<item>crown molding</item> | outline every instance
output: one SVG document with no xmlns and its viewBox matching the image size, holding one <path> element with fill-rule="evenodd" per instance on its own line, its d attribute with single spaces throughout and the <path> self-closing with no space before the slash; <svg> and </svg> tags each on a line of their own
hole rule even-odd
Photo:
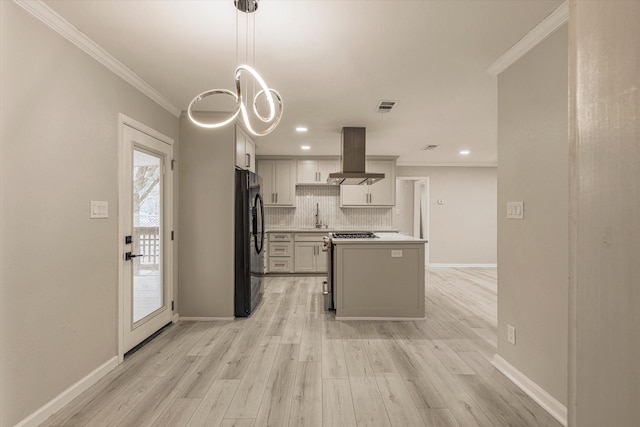
<svg viewBox="0 0 640 427">
<path fill-rule="evenodd" d="M 61 16 L 39 0 L 12 0 L 16 4 L 35 17 L 56 32 L 71 42 L 103 65 L 115 74 L 130 84 L 176 117 L 180 116 L 181 110 L 146 82 L 134 72 L 123 64 L 92 40 L 81 32 Z"/>
<path fill-rule="evenodd" d="M 468 162 L 464 163 L 458 162 L 412 162 L 398 161 L 396 165 L 399 167 L 497 167 L 497 162 Z"/>
<path fill-rule="evenodd" d="M 487 72 L 496 76 L 505 70 L 552 33 L 564 23 L 568 22 L 569 12 L 568 2 L 566 1 L 548 16 L 526 35 L 507 51 L 496 61 L 492 65 L 487 68 Z"/>
</svg>

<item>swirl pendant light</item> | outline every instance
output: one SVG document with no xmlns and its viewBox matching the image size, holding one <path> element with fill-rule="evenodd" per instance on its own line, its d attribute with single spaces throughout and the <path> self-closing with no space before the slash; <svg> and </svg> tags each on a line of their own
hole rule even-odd
<svg viewBox="0 0 640 427">
<path fill-rule="evenodd" d="M 281 96 L 276 90 L 269 88 L 264 80 L 253 67 L 246 64 L 237 66 L 235 73 L 235 83 L 236 89 L 235 93 L 226 89 L 214 89 L 203 92 L 195 97 L 190 103 L 187 110 L 188 116 L 193 123 L 204 128 L 216 128 L 225 126 L 240 117 L 247 131 L 256 136 L 263 136 L 268 134 L 276 128 L 282 116 L 283 110 L 283 101 Z M 216 95 L 224 95 L 234 99 L 236 108 L 234 112 L 224 120 L 216 122 L 203 122 L 196 119 L 193 113 L 194 106 L 204 99 Z M 236 63 L 238 58 L 238 11 L 245 13 L 247 17 L 246 29 L 247 29 L 245 53 L 248 57 L 248 15 L 255 12 L 258 7 L 258 0 L 233 0 L 236 8 Z M 253 106 L 248 111 L 246 103 L 249 97 L 248 82 L 249 78 L 253 80 L 254 93 L 256 82 L 260 90 L 251 99 Z M 256 130 L 252 124 L 250 115 L 254 117 L 267 126 L 264 130 Z M 268 107 L 268 112 L 265 116 L 258 111 L 258 102 L 264 98 Z M 253 29 L 253 62 L 255 65 L 255 16 L 254 14 Z M 241 83 L 243 76 L 245 83 L 244 91 Z"/>
</svg>

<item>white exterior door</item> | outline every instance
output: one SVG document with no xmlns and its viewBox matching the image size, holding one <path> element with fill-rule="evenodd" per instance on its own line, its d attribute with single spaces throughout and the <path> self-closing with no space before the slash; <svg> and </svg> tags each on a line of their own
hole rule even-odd
<svg viewBox="0 0 640 427">
<path fill-rule="evenodd" d="M 173 227 L 172 209 L 173 203 L 173 189 L 170 163 L 173 153 L 172 141 L 166 142 L 141 131 L 123 123 L 122 130 L 120 169 L 120 255 L 121 277 L 120 352 L 121 356 L 164 326 L 172 321 L 173 273 L 173 253 L 171 232 Z"/>
</svg>

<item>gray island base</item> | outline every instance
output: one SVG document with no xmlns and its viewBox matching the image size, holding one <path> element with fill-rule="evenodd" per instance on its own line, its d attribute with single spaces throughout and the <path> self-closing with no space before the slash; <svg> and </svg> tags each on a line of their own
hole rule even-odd
<svg viewBox="0 0 640 427">
<path fill-rule="evenodd" d="M 395 233 L 377 233 L 378 239 L 334 239 L 335 248 L 334 259 L 336 269 L 334 286 L 336 309 L 336 320 L 416 320 L 425 318 L 425 240 Z"/>
</svg>

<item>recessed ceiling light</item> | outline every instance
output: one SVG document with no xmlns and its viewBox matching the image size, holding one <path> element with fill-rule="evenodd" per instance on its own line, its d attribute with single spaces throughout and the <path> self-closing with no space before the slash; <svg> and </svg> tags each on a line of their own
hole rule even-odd
<svg viewBox="0 0 640 427">
<path fill-rule="evenodd" d="M 458 153 L 461 155 L 466 155 L 470 154 L 470 151 L 468 150 L 462 150 Z"/>
<path fill-rule="evenodd" d="M 304 150 L 310 150 L 310 146 L 301 146 L 301 149 Z"/>
<path fill-rule="evenodd" d="M 309 128 L 301 126 L 300 127 L 296 127 L 296 131 L 301 132 L 307 132 Z"/>
</svg>

